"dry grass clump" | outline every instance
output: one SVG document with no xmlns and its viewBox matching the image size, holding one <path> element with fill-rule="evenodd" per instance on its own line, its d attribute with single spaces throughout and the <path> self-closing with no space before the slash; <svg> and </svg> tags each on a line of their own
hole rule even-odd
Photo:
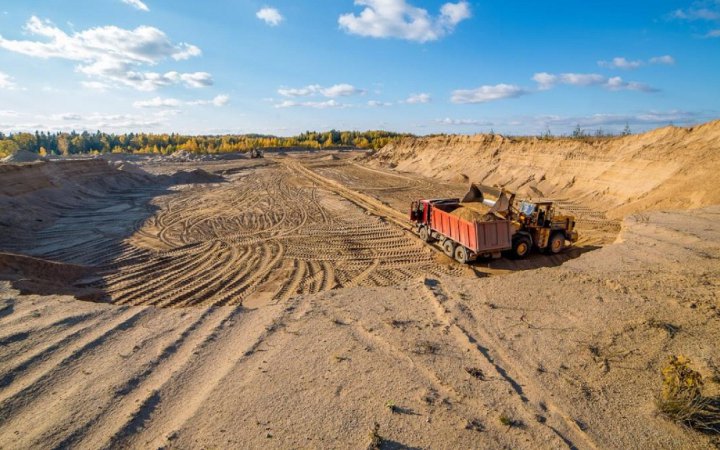
<svg viewBox="0 0 720 450">
<path fill-rule="evenodd" d="M 662 371 L 663 381 L 662 390 L 657 402 L 658 409 L 666 417 L 674 421 L 685 425 L 702 432 L 713 434 L 720 434 L 720 399 L 702 396 L 702 390 L 703 384 L 702 375 L 690 367 L 690 359 L 682 356 L 671 356 L 666 367 Z"/>
</svg>

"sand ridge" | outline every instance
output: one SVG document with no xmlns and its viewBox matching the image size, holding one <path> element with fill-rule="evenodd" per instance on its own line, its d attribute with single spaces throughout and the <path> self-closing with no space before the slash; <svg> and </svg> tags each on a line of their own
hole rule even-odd
<svg viewBox="0 0 720 450">
<path fill-rule="evenodd" d="M 394 167 L 399 171 L 416 173 L 445 180 L 453 180 L 462 174 L 471 181 L 491 186 L 503 186 L 524 196 L 549 197 L 560 200 L 569 200 L 608 214 L 610 218 L 621 218 L 636 211 L 666 209 L 688 209 L 720 203 L 720 190 L 717 174 L 720 170 L 720 120 L 690 128 L 666 127 L 642 134 L 598 140 L 521 138 L 496 135 L 411 137 L 390 144 L 369 157 L 368 162 Z"/>
</svg>

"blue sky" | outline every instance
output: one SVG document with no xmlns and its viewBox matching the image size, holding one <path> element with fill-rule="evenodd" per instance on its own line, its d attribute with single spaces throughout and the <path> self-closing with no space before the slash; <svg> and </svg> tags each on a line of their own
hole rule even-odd
<svg viewBox="0 0 720 450">
<path fill-rule="evenodd" d="M 254 132 L 287 135 L 306 130 L 347 129 L 383 129 L 420 134 L 495 132 L 510 133 L 567 133 L 578 124 L 587 129 L 621 130 L 627 122 L 635 132 L 668 124 L 688 125 L 720 117 L 720 0 L 680 1 L 525 1 L 325 0 L 217 1 L 144 0 L 16 0 L 0 4 L 0 131 L 98 129 L 110 132 L 142 131 L 206 134 Z"/>
</svg>

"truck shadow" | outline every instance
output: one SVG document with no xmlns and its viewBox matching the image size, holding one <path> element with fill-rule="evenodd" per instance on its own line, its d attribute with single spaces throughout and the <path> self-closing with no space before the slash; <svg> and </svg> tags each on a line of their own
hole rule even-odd
<svg viewBox="0 0 720 450">
<path fill-rule="evenodd" d="M 478 269 L 485 269 L 515 271 L 532 270 L 547 267 L 556 267 L 561 265 L 584 254 L 601 248 L 602 246 L 590 245 L 579 247 L 569 247 L 557 254 L 553 255 L 549 255 L 537 252 L 533 252 L 526 259 L 513 259 L 505 255 L 501 259 L 483 258 L 479 258 L 475 261 L 470 263 L 469 265 Z"/>
</svg>

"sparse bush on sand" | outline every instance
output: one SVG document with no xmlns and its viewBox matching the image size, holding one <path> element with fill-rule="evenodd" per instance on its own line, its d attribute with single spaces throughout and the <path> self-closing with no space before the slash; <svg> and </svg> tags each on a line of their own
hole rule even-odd
<svg viewBox="0 0 720 450">
<path fill-rule="evenodd" d="M 683 356 L 670 356 L 667 366 L 663 368 L 662 373 L 663 379 L 662 390 L 657 401 L 658 410 L 667 418 L 702 432 L 714 434 L 720 434 L 720 399 L 703 396 L 702 392 L 703 382 L 701 374 L 690 367 L 690 360 Z"/>
</svg>

